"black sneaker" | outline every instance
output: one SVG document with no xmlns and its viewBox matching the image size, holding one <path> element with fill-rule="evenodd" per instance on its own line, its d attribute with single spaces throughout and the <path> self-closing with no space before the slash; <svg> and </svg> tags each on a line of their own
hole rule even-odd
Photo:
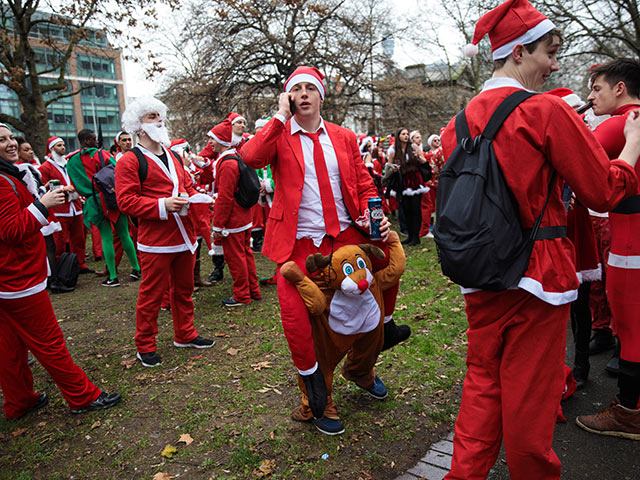
<svg viewBox="0 0 640 480">
<path fill-rule="evenodd" d="M 28 414 L 41 408 L 48 404 L 49 398 L 47 394 L 46 393 L 42 393 L 38 395 L 38 399 L 36 403 L 33 407 L 23 414 L 18 417 L 14 419 L 19 419 L 24 417 Z"/>
<path fill-rule="evenodd" d="M 142 366 L 151 368 L 161 366 L 161 358 L 156 352 L 140 353 L 138 352 L 136 356 L 139 361 L 140 359 Z"/>
<path fill-rule="evenodd" d="M 343 426 L 339 420 L 335 419 L 330 419 L 324 416 L 319 419 L 316 418 L 312 419 L 312 422 L 317 429 L 324 434 L 332 436 L 341 434 L 345 431 Z"/>
<path fill-rule="evenodd" d="M 95 269 L 94 271 L 93 269 L 86 267 L 79 269 L 79 274 L 88 274 L 95 273 Z"/>
<path fill-rule="evenodd" d="M 222 300 L 222 304 L 228 307 L 244 306 L 249 304 L 248 303 L 244 303 L 237 301 L 232 295 L 231 297 L 223 299 Z"/>
<path fill-rule="evenodd" d="M 140 280 L 141 278 L 141 271 L 139 270 L 134 270 L 136 269 L 132 270 L 130 274 L 130 278 L 134 280 Z"/>
<path fill-rule="evenodd" d="M 103 391 L 96 400 L 90 404 L 85 407 L 77 409 L 71 409 L 71 414 L 76 414 L 99 410 L 110 408 L 114 406 L 120 402 L 122 398 L 120 393 L 116 393 L 110 394 Z"/>
<path fill-rule="evenodd" d="M 120 283 L 117 277 L 113 279 L 106 278 L 101 284 L 102 286 L 109 287 L 116 287 L 120 286 Z"/>
<path fill-rule="evenodd" d="M 196 348 L 200 349 L 211 348 L 215 343 L 215 341 L 210 339 L 206 339 L 200 336 L 198 336 L 191 341 L 187 343 L 183 343 L 173 342 L 174 346 L 180 348 Z"/>
</svg>

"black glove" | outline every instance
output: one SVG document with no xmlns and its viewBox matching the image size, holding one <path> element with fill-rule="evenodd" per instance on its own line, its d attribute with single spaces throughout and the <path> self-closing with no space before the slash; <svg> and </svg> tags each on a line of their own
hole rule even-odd
<svg viewBox="0 0 640 480">
<path fill-rule="evenodd" d="M 318 367 L 312 375 L 301 375 L 306 388 L 309 404 L 312 412 L 315 418 L 322 418 L 327 404 L 327 391 L 323 375 L 321 370 Z"/>
</svg>

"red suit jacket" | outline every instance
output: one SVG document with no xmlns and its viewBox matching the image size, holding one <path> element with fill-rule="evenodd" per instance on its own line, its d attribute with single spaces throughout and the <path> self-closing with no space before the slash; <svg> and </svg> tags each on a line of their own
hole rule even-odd
<svg viewBox="0 0 640 480">
<path fill-rule="evenodd" d="M 262 253 L 278 264 L 288 260 L 293 250 L 296 237 L 298 218 L 298 211 L 304 183 L 304 158 L 299 134 L 291 135 L 290 121 L 284 124 L 279 119 L 274 117 L 250 140 L 240 150 L 241 157 L 250 168 L 259 169 L 270 163 L 275 187 L 275 194 L 266 229 Z M 353 221 L 364 214 L 368 206 L 368 199 L 378 195 L 368 171 L 361 158 L 354 133 L 349 130 L 325 121 L 324 123 L 335 150 L 341 177 L 341 189 L 344 203 Z"/>
<path fill-rule="evenodd" d="M 0 177 L 0 252 L 0 299 L 22 298 L 39 292 L 45 289 L 48 273 L 45 242 L 40 230 L 45 225 L 49 223 L 44 214 L 45 208 L 40 203 L 40 208 L 36 207 L 33 197 L 25 185 L 15 177 L 8 177 L 13 181 L 14 187 L 4 178 Z"/>
<path fill-rule="evenodd" d="M 54 160 L 48 158 L 39 168 L 43 183 L 46 183 L 52 179 L 59 180 L 61 186 L 73 185 L 65 169 L 56 164 Z M 50 209 L 50 212 L 60 217 L 69 217 L 82 214 L 83 207 L 81 201 L 78 199 L 71 202 L 66 202 L 62 205 Z M 72 203 L 75 209 L 75 213 L 72 212 L 71 205 Z"/>
<path fill-rule="evenodd" d="M 231 233 L 237 233 L 248 229 L 252 227 L 252 209 L 243 208 L 237 202 L 234 195 L 238 188 L 239 173 L 238 162 L 234 159 L 224 159 L 229 155 L 237 155 L 236 151 L 232 149 L 222 153 L 219 157 L 216 164 L 215 191 L 218 195 L 215 201 L 213 219 L 213 231 L 220 231 L 225 230 Z"/>
<path fill-rule="evenodd" d="M 560 194 L 564 179 L 583 204 L 596 211 L 608 211 L 626 197 L 637 191 L 638 179 L 632 168 L 625 162 L 617 160 L 610 162 L 605 152 L 579 116 L 562 99 L 549 95 L 536 95 L 518 106 L 507 119 L 495 137 L 493 144 L 500 167 L 517 203 L 523 228 L 531 228 L 542 209 L 553 170 L 558 172 L 540 227 L 566 225 L 566 215 Z M 568 238 L 536 241 L 528 268 L 518 286 L 546 302 L 556 306 L 576 300 L 578 284 L 574 262 L 575 254 L 573 246 Z M 506 86 L 482 92 L 471 101 L 465 110 L 471 135 L 479 135 L 488 121 L 489 113 L 494 111 L 502 100 L 515 91 L 515 87 Z M 450 156 L 456 145 L 455 118 L 449 122 L 442 136 L 445 159 Z"/>
<path fill-rule="evenodd" d="M 117 201 L 121 211 L 138 219 L 138 249 L 143 252 L 154 253 L 169 253 L 187 251 L 196 252 L 196 231 L 191 215 L 180 216 L 176 213 L 167 212 L 164 205 L 164 198 L 176 196 L 180 193 L 187 193 L 191 196 L 198 192 L 193 188 L 190 177 L 179 162 L 165 149 L 169 165 L 169 171 L 157 157 L 145 155 L 148 165 L 147 178 L 141 183 L 138 172 L 139 164 L 134 152 L 126 152 L 117 163 L 115 172 Z"/>
</svg>

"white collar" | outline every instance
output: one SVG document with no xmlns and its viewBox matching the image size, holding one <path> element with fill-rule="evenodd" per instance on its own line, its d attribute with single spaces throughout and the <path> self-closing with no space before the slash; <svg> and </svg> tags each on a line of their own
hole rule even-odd
<svg viewBox="0 0 640 480">
<path fill-rule="evenodd" d="M 489 79 L 484 83 L 482 91 L 490 90 L 499 88 L 508 87 L 513 87 L 527 91 L 531 92 L 533 91 L 526 88 L 519 82 L 515 79 L 511 77 L 494 77 Z"/>
<path fill-rule="evenodd" d="M 299 132 L 306 133 L 316 133 L 321 130 L 328 134 L 327 130 L 324 123 L 324 121 L 321 116 L 321 119 L 320 124 L 316 132 L 309 132 L 307 131 L 302 127 L 300 125 L 295 119 L 295 117 L 291 117 L 291 134 L 293 135 Z"/>
</svg>

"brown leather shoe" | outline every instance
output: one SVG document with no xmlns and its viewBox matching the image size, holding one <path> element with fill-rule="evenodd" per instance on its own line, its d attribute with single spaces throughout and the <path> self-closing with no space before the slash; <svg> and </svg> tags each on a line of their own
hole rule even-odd
<svg viewBox="0 0 640 480">
<path fill-rule="evenodd" d="M 640 440 L 640 409 L 633 410 L 625 407 L 614 401 L 608 408 L 601 412 L 594 415 L 580 416 L 576 418 L 576 424 L 588 432 L 604 435 L 626 438 L 634 440 Z"/>
<path fill-rule="evenodd" d="M 199 287 L 207 287 L 213 285 L 212 283 L 206 280 L 205 280 L 201 277 L 194 279 L 194 286 Z"/>
</svg>

